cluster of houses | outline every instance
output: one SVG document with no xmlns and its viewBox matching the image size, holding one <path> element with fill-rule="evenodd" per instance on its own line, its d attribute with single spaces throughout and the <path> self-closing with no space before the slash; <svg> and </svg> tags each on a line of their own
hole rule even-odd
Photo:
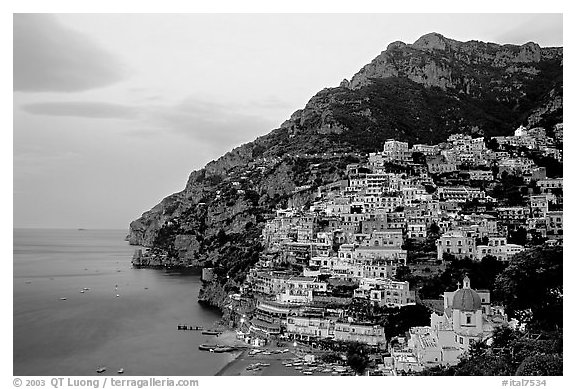
<svg viewBox="0 0 576 389">
<path fill-rule="evenodd" d="M 402 307 L 416 304 L 417 299 L 408 282 L 395 279 L 398 267 L 409 266 L 409 244 L 434 240 L 436 250 L 427 259 L 432 262 L 466 258 L 479 261 L 489 255 L 503 262 L 525 249 L 522 244 L 511 242 L 516 231 L 524 229 L 526 242 L 539 239 L 549 244 L 562 244 L 563 231 L 562 200 L 562 178 L 547 178 L 545 169 L 520 151 L 525 148 L 562 161 L 562 150 L 555 147 L 561 139 L 561 124 L 555 128 L 556 138 L 547 137 L 544 129 L 519 128 L 512 137 L 496 137 L 497 147 L 488 147 L 485 138 L 459 134 L 450 136 L 446 142 L 436 145 L 414 144 L 392 140 L 385 141 L 382 151 L 368 154 L 366 162 L 347 165 L 346 179 L 318 187 L 315 200 L 305 208 L 292 206 L 278 210 L 263 229 L 262 238 L 266 251 L 256 266 L 252 268 L 239 294 L 231 296 L 231 305 L 240 318 L 239 335 L 250 341 L 274 338 L 296 340 L 311 343 L 326 339 L 361 342 L 390 351 L 390 357 L 385 358 L 381 367 L 395 373 L 420 371 L 425 367 L 442 364 L 455 364 L 472 342 L 488 338 L 494 328 L 509 323 L 502 309 L 490 304 L 490 291 L 473 290 L 467 276 L 455 291 L 446 291 L 442 305 L 430 317 L 430 327 L 413 327 L 405 337 L 391 347 L 382 326 L 359 319 L 346 308 L 355 299 L 362 299 L 380 307 Z M 520 177 L 527 187 L 520 205 L 512 205 L 488 195 L 505 175 Z"/>
</svg>

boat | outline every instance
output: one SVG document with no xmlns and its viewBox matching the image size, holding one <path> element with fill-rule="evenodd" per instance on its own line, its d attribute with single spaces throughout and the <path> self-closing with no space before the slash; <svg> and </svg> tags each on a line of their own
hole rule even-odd
<svg viewBox="0 0 576 389">
<path fill-rule="evenodd" d="M 204 330 L 206 331 L 202 331 L 202 335 L 218 335 L 222 332 L 210 330 Z"/>
<path fill-rule="evenodd" d="M 212 352 L 218 353 L 234 351 L 235 349 L 234 347 L 228 346 L 218 346 L 212 350 L 214 351 Z"/>
<path fill-rule="evenodd" d="M 124 373 L 124 369 L 122 368 L 120 368 L 117 373 L 119 374 L 123 374 Z"/>
<path fill-rule="evenodd" d="M 205 344 L 201 344 L 198 346 L 199 350 L 206 351 L 214 350 L 214 349 L 218 347 L 218 345 L 211 345 Z"/>
<path fill-rule="evenodd" d="M 105 372 L 107 368 L 105 367 L 100 367 L 95 371 L 100 374 L 101 373 Z"/>
<path fill-rule="evenodd" d="M 80 293 L 85 293 L 85 291 L 83 290 L 81 290 Z"/>
<path fill-rule="evenodd" d="M 67 300 L 67 298 L 65 297 L 61 297 L 60 300 Z"/>
</svg>

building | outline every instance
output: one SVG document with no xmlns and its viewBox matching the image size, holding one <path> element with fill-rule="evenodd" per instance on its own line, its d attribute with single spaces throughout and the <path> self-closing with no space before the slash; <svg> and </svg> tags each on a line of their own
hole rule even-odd
<svg viewBox="0 0 576 389">
<path fill-rule="evenodd" d="M 463 280 L 462 288 L 458 287 L 457 291 L 444 293 L 444 311 L 442 315 L 431 313 L 431 328 L 442 346 L 457 347 L 461 354 L 469 350 L 471 344 L 476 341 L 481 341 L 489 337 L 496 327 L 508 325 L 507 319 L 500 309 L 493 309 L 490 304 L 490 291 L 477 291 L 471 288 L 470 279 L 466 276 Z"/>
<path fill-rule="evenodd" d="M 321 316 L 320 317 L 314 316 L 303 316 L 297 315 L 288 317 L 287 322 L 286 333 L 290 339 L 300 340 L 309 342 L 318 339 L 326 339 L 334 337 L 334 319 Z"/>
<path fill-rule="evenodd" d="M 374 346 L 379 346 L 384 348 L 386 344 L 386 338 L 383 326 L 381 326 L 370 323 L 364 323 L 344 322 L 336 321 L 334 328 L 334 339 L 341 341 L 353 341 L 363 343 Z"/>
<path fill-rule="evenodd" d="M 468 233 L 464 233 L 463 231 L 453 230 L 443 234 L 436 242 L 437 248 L 437 259 L 442 261 L 444 253 L 450 254 L 461 260 L 466 257 L 473 258 L 476 254 L 475 239 Z"/>
<path fill-rule="evenodd" d="M 550 211 L 546 217 L 547 231 L 547 236 L 556 239 L 563 239 L 563 211 Z"/>
<path fill-rule="evenodd" d="M 447 161 L 445 157 L 440 155 L 436 155 L 432 156 L 428 156 L 426 159 L 426 164 L 428 168 L 428 172 L 431 174 L 439 174 L 448 173 L 452 172 L 457 171 L 457 167 L 455 163 Z"/>
<path fill-rule="evenodd" d="M 446 186 L 442 187 L 438 187 L 437 194 L 440 201 L 465 202 L 471 201 L 475 199 L 481 200 L 485 199 L 485 192 L 478 188 L 461 186 Z"/>
<path fill-rule="evenodd" d="M 427 236 L 426 224 L 416 224 L 408 223 L 407 226 L 407 234 L 408 238 L 426 238 Z"/>
<path fill-rule="evenodd" d="M 546 216 L 548 212 L 548 197 L 545 195 L 531 195 L 530 198 L 530 209 L 531 217 L 536 218 L 540 218 Z"/>
<path fill-rule="evenodd" d="M 415 304 L 415 295 L 409 291 L 409 283 L 406 281 L 402 282 L 393 280 L 386 278 L 361 278 L 359 286 L 354 292 L 354 297 L 367 299 L 380 306 L 398 307 Z"/>
<path fill-rule="evenodd" d="M 469 177 L 469 179 L 475 181 L 491 181 L 494 179 L 492 171 L 488 170 L 470 170 L 468 171 Z"/>
<path fill-rule="evenodd" d="M 557 189 L 562 190 L 563 188 L 563 178 L 549 178 L 540 180 L 537 181 L 537 186 L 542 190 L 540 191 L 546 192 L 551 191 Z"/>
</svg>

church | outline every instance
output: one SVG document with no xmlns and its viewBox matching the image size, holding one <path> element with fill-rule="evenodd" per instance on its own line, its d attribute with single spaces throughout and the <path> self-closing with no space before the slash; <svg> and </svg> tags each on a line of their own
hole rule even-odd
<svg viewBox="0 0 576 389">
<path fill-rule="evenodd" d="M 444 308 L 442 314 L 432 313 L 430 327 L 415 327 L 410 330 L 409 346 L 412 350 L 423 367 L 440 364 L 449 365 L 458 363 L 458 357 L 469 350 L 472 343 L 489 339 L 495 328 L 508 325 L 508 320 L 501 307 L 493 307 L 490 303 L 490 290 L 475 290 L 471 288 L 470 279 L 465 275 L 461 287 L 459 282 L 456 291 L 448 291 L 444 293 Z"/>
</svg>

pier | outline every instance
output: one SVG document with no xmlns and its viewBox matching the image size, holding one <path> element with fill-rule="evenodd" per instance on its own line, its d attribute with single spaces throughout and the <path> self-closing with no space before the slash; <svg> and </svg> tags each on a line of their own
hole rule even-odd
<svg viewBox="0 0 576 389">
<path fill-rule="evenodd" d="M 205 329 L 202 326 L 188 325 L 179 324 L 177 327 L 178 330 L 182 330 L 197 331 L 201 331 Z"/>
</svg>

